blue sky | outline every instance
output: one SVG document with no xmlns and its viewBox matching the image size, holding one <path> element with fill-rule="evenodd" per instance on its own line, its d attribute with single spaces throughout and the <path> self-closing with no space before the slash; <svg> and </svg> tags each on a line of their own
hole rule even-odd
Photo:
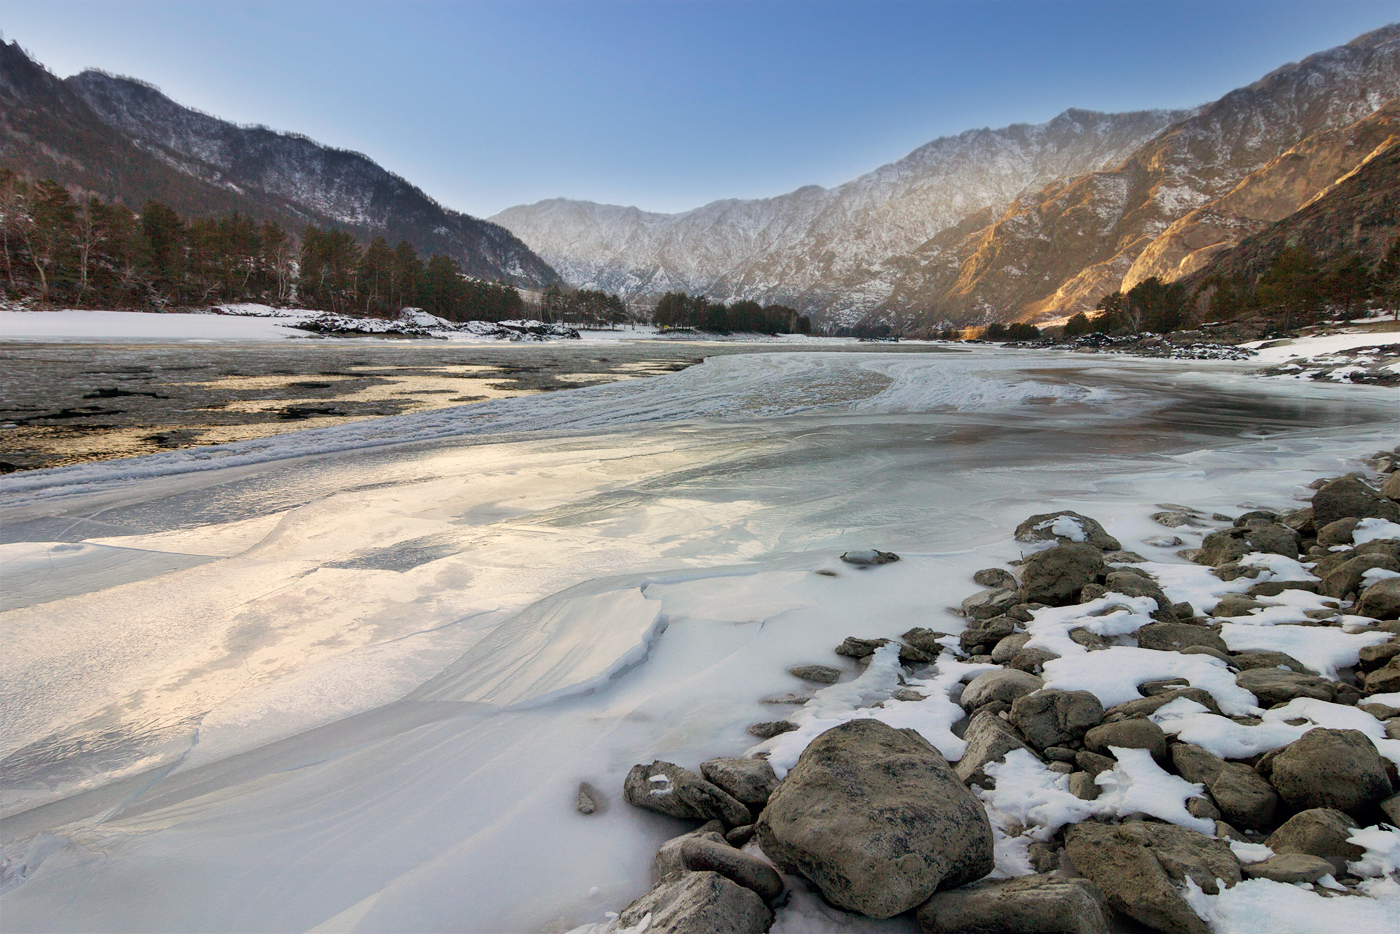
<svg viewBox="0 0 1400 934">
<path fill-rule="evenodd" d="M 236 121 L 300 132 L 326 144 L 362 151 L 451 207 L 484 217 L 511 205 L 559 195 L 675 212 L 719 198 L 772 196 L 806 184 L 836 185 L 897 158 L 933 138 L 975 127 L 1044 121 L 1070 106 L 1106 111 L 1182 107 L 1207 102 L 1276 68 L 1400 18 L 1398 2 L 967 2 L 738 2 L 395 3 L 0 2 L 0 29 L 61 77 L 91 66 L 148 80 L 179 102 Z"/>
</svg>

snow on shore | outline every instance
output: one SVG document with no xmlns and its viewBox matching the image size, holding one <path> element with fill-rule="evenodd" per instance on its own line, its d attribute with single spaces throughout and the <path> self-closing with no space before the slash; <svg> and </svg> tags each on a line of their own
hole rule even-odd
<svg viewBox="0 0 1400 934">
<path fill-rule="evenodd" d="M 631 764 L 659 758 L 686 764 L 752 747 L 745 726 L 792 710 L 766 701 L 799 689 L 787 666 L 836 660 L 831 651 L 845 636 L 892 637 L 916 625 L 958 632 L 964 623 L 946 611 L 970 593 L 972 571 L 1019 556 L 1011 531 L 1028 513 L 1067 507 L 1092 516 L 1158 567 L 1186 569 L 1163 585 L 1174 598 L 1211 590 L 1161 539 L 1154 502 L 1188 502 L 1206 514 L 1288 504 L 1312 477 L 1354 469 L 1356 458 L 1393 443 L 1393 393 L 1369 389 L 1336 406 L 1342 387 L 1232 380 L 1241 367 L 1197 365 L 1204 378 L 1176 380 L 1181 364 L 996 352 L 939 356 L 771 354 L 719 358 L 670 376 L 378 421 L 196 451 L 0 478 L 0 519 L 23 537 L 31 573 L 43 574 L 36 549 L 84 545 L 62 568 L 64 585 L 91 575 L 103 547 L 212 559 L 166 571 L 147 563 L 5 614 L 7 652 L 0 659 L 0 752 L 6 760 L 6 930 L 561 930 L 600 918 L 645 890 L 652 852 L 679 825 L 623 805 L 618 791 Z M 1131 811 L 1164 779 L 1140 761 L 1126 764 L 1104 800 Z M 954 752 L 946 691 L 941 704 L 887 704 L 888 715 L 915 717 Z M 845 923 L 800 898 L 775 930 L 842 930 Z M 1023 813 L 1053 816 L 1055 781 L 1025 768 Z M 839 562 L 841 551 L 873 547 L 899 551 L 904 560 L 863 573 Z M 611 799 L 598 815 L 576 814 L 572 794 L 584 779 Z M 1165 430 L 1152 414 L 1172 404 L 1191 406 L 1202 427 Z M 1226 919 L 1254 909 L 1255 886 L 1199 911 Z M 853 709 L 851 680 L 811 710 L 831 719 Z M 1173 708 L 1163 722 L 1201 730 L 1200 711 Z M 1047 614 L 1036 636 L 1051 640 L 1070 622 Z M 1207 529 L 1173 529 L 1193 544 Z"/>
</svg>

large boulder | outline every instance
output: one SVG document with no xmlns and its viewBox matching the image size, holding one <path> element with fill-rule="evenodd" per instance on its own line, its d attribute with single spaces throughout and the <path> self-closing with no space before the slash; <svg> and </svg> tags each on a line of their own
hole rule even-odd
<svg viewBox="0 0 1400 934">
<path fill-rule="evenodd" d="M 675 764 L 658 760 L 649 765 L 636 765 L 629 771 L 624 784 L 624 798 L 633 805 L 683 819 L 708 821 L 716 818 L 733 827 L 750 822 L 751 816 L 747 807 L 728 793 L 692 772 Z"/>
<path fill-rule="evenodd" d="M 1292 529 L 1279 523 L 1263 523 L 1244 528 L 1230 528 L 1207 534 L 1203 540 L 1199 554 L 1195 559 L 1197 563 L 1216 566 L 1236 561 L 1248 554 L 1255 552 L 1262 552 L 1282 555 L 1296 560 L 1299 556 L 1299 534 Z"/>
<path fill-rule="evenodd" d="M 1088 879 L 1072 879 L 1046 874 L 999 880 L 988 880 L 937 894 L 917 910 L 917 918 L 925 934 L 1022 934 L 1033 931 L 1039 934 L 1109 934 L 1107 905 L 1101 892 Z"/>
<path fill-rule="evenodd" d="M 1364 675 L 1364 684 L 1368 693 L 1391 693 L 1400 691 L 1400 658 L 1393 658 L 1385 665 Z"/>
<path fill-rule="evenodd" d="M 813 882 L 830 904 L 875 918 L 890 918 L 924 903 L 939 889 L 952 888 L 980 879 L 993 869 L 993 834 L 984 809 L 940 754 L 913 730 L 897 730 L 872 719 L 851 720 L 820 735 L 807 748 L 771 798 L 755 827 L 762 851 L 781 866 L 794 869 Z"/>
<path fill-rule="evenodd" d="M 602 934 L 622 934 L 644 930 L 651 934 L 711 934 L 721 931 L 731 934 L 763 934 L 772 923 L 773 914 L 758 894 L 714 872 L 684 872 L 662 883 L 628 906 L 604 928 Z"/>
<path fill-rule="evenodd" d="M 1266 840 L 1266 845 L 1277 854 L 1307 854 L 1330 860 L 1337 869 L 1343 869 L 1346 862 L 1362 859 L 1365 851 L 1362 847 L 1350 842 L 1349 837 L 1359 826 L 1347 813 L 1331 808 L 1313 808 L 1297 813 L 1273 832 Z"/>
<path fill-rule="evenodd" d="M 1356 477 L 1343 477 L 1323 485 L 1312 497 L 1313 525 L 1319 529 L 1340 519 L 1349 517 L 1362 518 L 1374 517 L 1400 522 L 1400 505 L 1385 498 Z"/>
<path fill-rule="evenodd" d="M 715 758 L 702 763 L 700 769 L 703 777 L 744 804 L 759 807 L 765 804 L 778 784 L 777 775 L 766 760 L 755 758 Z"/>
<path fill-rule="evenodd" d="M 1020 596 L 1021 602 L 1060 606 L 1074 603 L 1082 589 L 1105 573 L 1106 566 L 1100 550 L 1090 545 L 1073 543 L 1058 545 L 1032 555 L 1021 566 L 1021 581 Z"/>
<path fill-rule="evenodd" d="M 1374 569 L 1400 573 L 1400 561 L 1386 554 L 1364 554 L 1350 559 L 1325 575 L 1322 580 L 1321 592 L 1329 597 L 1342 598 L 1365 589 L 1364 576 L 1367 571 Z"/>
<path fill-rule="evenodd" d="M 964 599 L 961 604 L 962 614 L 971 619 L 981 620 L 1001 616 L 1021 601 L 1016 589 L 994 588 L 981 591 Z"/>
<path fill-rule="evenodd" d="M 1237 673 L 1236 684 L 1254 694 L 1261 706 L 1266 708 L 1300 697 L 1331 701 L 1335 690 L 1331 682 L 1321 677 L 1298 673 L 1278 668 L 1251 668 Z"/>
<path fill-rule="evenodd" d="M 1068 691 L 1051 689 L 1039 691 L 1019 698 L 1012 704 L 1011 721 L 1032 746 L 1042 750 L 1051 746 L 1069 746 L 1081 741 L 1086 731 L 1102 722 L 1105 710 L 1095 695 L 1087 691 Z"/>
<path fill-rule="evenodd" d="M 1383 620 L 1390 620 L 1400 618 L 1400 577 L 1382 579 L 1372 584 L 1361 592 L 1356 612 L 1361 615 Z M 1400 475 L 1399 471 L 1392 476 Z"/>
<path fill-rule="evenodd" d="M 967 745 L 962 757 L 955 766 L 955 772 L 964 783 L 991 787 L 994 783 L 984 770 L 989 763 L 1002 761 L 1007 754 L 1014 750 L 1028 748 L 1021 736 L 997 715 L 989 712 L 983 712 L 973 716 L 964 735 Z"/>
<path fill-rule="evenodd" d="M 1021 542 L 1054 541 L 1060 544 L 1086 543 L 1102 551 L 1118 551 L 1122 544 L 1115 538 L 1107 533 L 1098 521 L 1069 510 L 1062 510 L 1054 513 L 1033 515 L 1018 526 L 1014 537 Z"/>
<path fill-rule="evenodd" d="M 1227 652 L 1226 645 L 1216 629 L 1202 625 L 1174 622 L 1154 622 L 1140 628 L 1135 634 L 1139 647 L 1161 651 L 1177 651 L 1190 646 L 1206 646 L 1222 653 Z"/>
<path fill-rule="evenodd" d="M 1157 724 L 1147 719 L 1127 719 L 1109 723 L 1105 723 L 1088 730 L 1083 741 L 1089 751 L 1111 756 L 1111 747 L 1147 749 L 1158 763 L 1166 760 L 1166 735 Z"/>
<path fill-rule="evenodd" d="M 1066 835 L 1066 851 L 1076 868 L 1101 890 L 1112 908 L 1153 929 L 1171 934 L 1211 934 L 1207 924 L 1199 918 L 1182 897 L 1180 889 L 1189 878 L 1208 894 L 1218 894 L 1220 880 L 1228 887 L 1241 881 L 1240 865 L 1226 843 L 1171 824 L 1140 822 L 1112 825 L 1087 822 L 1072 827 Z"/>
<path fill-rule="evenodd" d="M 1037 676 L 1017 670 L 1000 669 L 984 672 L 976 677 L 964 688 L 960 700 L 961 706 L 970 713 L 989 703 L 999 702 L 1011 705 L 1019 698 L 1041 688 L 1044 682 Z"/>
<path fill-rule="evenodd" d="M 1109 571 L 1103 585 L 1108 592 L 1115 593 L 1130 597 L 1150 597 L 1157 605 L 1157 610 L 1152 614 L 1166 621 L 1174 621 L 1176 617 L 1172 610 L 1172 604 L 1155 580 L 1133 571 L 1124 569 Z"/>
<path fill-rule="evenodd" d="M 1388 797 L 1392 792 L 1386 770 L 1378 752 L 1367 736 L 1360 731 L 1315 728 L 1281 750 L 1272 759 L 1268 779 L 1290 809 L 1331 808 L 1356 814 Z"/>
<path fill-rule="evenodd" d="M 1261 832 L 1272 828 L 1279 799 L 1273 787 L 1252 768 L 1242 763 L 1226 762 L 1207 786 L 1224 819 L 1234 827 Z"/>
<path fill-rule="evenodd" d="M 1008 616 L 1002 615 L 972 623 L 959 636 L 960 647 L 971 655 L 988 652 L 1003 639 L 1015 633 L 1017 621 Z"/>
</svg>

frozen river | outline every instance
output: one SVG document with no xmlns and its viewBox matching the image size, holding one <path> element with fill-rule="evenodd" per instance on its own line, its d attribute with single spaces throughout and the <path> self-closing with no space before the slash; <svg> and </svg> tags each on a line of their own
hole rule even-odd
<svg viewBox="0 0 1400 934">
<path fill-rule="evenodd" d="M 671 375 L 379 419 L 222 446 L 0 477 L 5 589 L 0 686 L 6 930 L 560 931 L 601 919 L 645 890 L 654 846 L 681 825 L 621 803 L 622 778 L 633 763 L 661 758 L 687 765 L 752 747 L 744 726 L 788 712 L 761 701 L 801 687 L 784 669 L 799 662 L 835 663 L 831 649 L 846 636 L 894 636 L 915 625 L 957 631 L 962 623 L 946 611 L 974 590 L 971 572 L 1017 554 L 1010 530 L 1029 513 L 1068 507 L 1097 518 L 1130 549 L 1167 561 L 1172 551 L 1141 544 L 1163 530 L 1146 519 L 1156 502 L 1184 502 L 1208 511 L 1289 505 L 1315 476 L 1355 469 L 1355 458 L 1397 443 L 1395 390 L 1257 380 L 1242 366 L 987 350 L 956 354 L 759 353 L 724 356 Z M 899 552 L 902 562 L 852 573 L 836 556 L 869 546 Z M 610 806 L 587 818 L 572 809 L 580 780 L 603 790 Z"/>
</svg>

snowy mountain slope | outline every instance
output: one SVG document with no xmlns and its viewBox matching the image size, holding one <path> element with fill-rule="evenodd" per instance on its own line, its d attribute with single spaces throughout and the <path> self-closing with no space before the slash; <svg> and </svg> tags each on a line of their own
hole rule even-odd
<svg viewBox="0 0 1400 934">
<path fill-rule="evenodd" d="M 468 275 L 537 287 L 561 281 L 553 270 L 505 228 L 442 207 L 420 190 L 361 154 L 328 148 L 301 136 L 257 127 L 242 127 L 181 106 L 150 85 L 90 69 L 63 82 L 105 122 L 128 136 L 135 145 L 180 172 L 229 191 L 268 194 L 300 209 L 312 223 L 334 222 L 365 236 L 383 235 L 392 243 L 405 238 L 421 252 L 451 255 Z"/>
<path fill-rule="evenodd" d="M 1173 282 L 1206 265 L 1212 256 L 1230 248 L 1247 237 L 1303 208 L 1366 162 L 1400 141 L 1400 99 L 1392 100 L 1375 113 L 1345 128 L 1314 134 L 1244 179 L 1235 189 L 1180 218 L 1140 254 L 1121 283 L 1125 290 L 1152 276 Z"/>
<path fill-rule="evenodd" d="M 1276 71 L 1248 87 L 1233 91 L 1149 142 L 1117 168 L 1058 183 L 1018 199 L 988 228 L 955 244 L 928 243 L 915 253 L 919 260 L 898 283 L 878 315 L 908 327 L 938 323 L 1001 320 L 1070 313 L 1091 308 L 1100 296 L 1119 287 L 1140 256 L 1181 217 L 1236 188 L 1244 179 L 1313 134 L 1341 129 L 1371 114 L 1400 93 L 1400 26 L 1390 26 Z"/>
<path fill-rule="evenodd" d="M 273 219 L 296 230 L 306 223 L 343 226 L 362 238 L 382 235 L 392 243 L 406 239 L 421 252 L 450 254 L 469 275 L 534 288 L 562 281 L 554 271 L 505 228 L 443 208 L 418 189 L 359 154 L 329 149 L 297 135 L 237 126 L 178 105 L 147 84 L 91 71 L 61 81 L 29 57 L 16 43 L 0 43 L 0 158 L 5 166 L 30 177 L 52 177 L 70 188 L 121 200 L 135 209 L 154 197 L 185 215 L 205 216 L 237 210 L 259 219 Z"/>
<path fill-rule="evenodd" d="M 1044 124 L 973 130 L 929 142 L 904 158 L 832 190 L 811 185 L 771 199 L 717 201 L 678 215 L 656 214 L 633 208 L 557 199 L 507 209 L 490 219 L 512 230 L 550 262 L 573 285 L 651 296 L 673 289 L 703 291 L 717 298 L 793 302 L 804 308 L 823 308 L 833 297 L 868 293 L 880 301 L 892 285 L 890 272 L 881 265 L 890 256 L 905 253 L 968 214 L 989 206 L 1002 207 L 1019 194 L 1058 178 L 1117 164 L 1186 112 L 1153 111 L 1111 115 L 1071 110 Z"/>
</svg>

